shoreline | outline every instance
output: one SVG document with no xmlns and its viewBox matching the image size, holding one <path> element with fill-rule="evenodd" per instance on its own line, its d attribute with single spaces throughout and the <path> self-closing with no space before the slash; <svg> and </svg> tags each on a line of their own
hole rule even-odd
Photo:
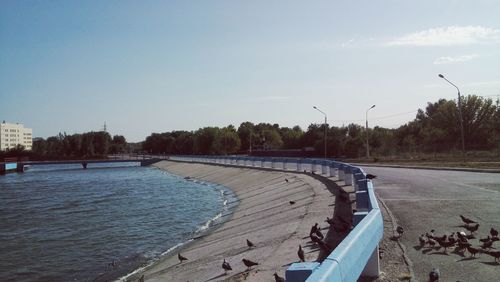
<svg viewBox="0 0 500 282">
<path fill-rule="evenodd" d="M 126 281 L 136 281 L 143 274 L 146 281 L 239 281 L 244 279 L 251 281 L 264 281 L 273 279 L 273 273 L 283 276 L 286 269 L 291 263 L 299 261 L 297 255 L 298 244 L 302 245 L 306 255 L 306 261 L 315 261 L 319 255 L 319 249 L 311 243 L 308 237 L 310 227 L 317 221 L 324 231 L 329 225 L 323 221 L 333 215 L 335 198 L 331 191 L 320 181 L 305 174 L 285 171 L 272 171 L 248 168 L 241 168 L 165 161 L 153 165 L 174 174 L 221 185 L 233 191 L 239 200 L 239 204 L 229 218 L 206 234 L 180 248 L 182 255 L 190 259 L 182 264 L 177 261 L 176 250 L 145 269 L 129 277 Z M 243 257 L 260 263 L 248 271 L 241 261 Z M 223 259 L 229 262 L 234 270 L 225 275 L 221 267 Z M 250 248 L 246 247 L 246 238 L 254 243 L 255 247 Z M 289 204 L 290 200 L 297 201 L 294 205 Z"/>
<path fill-rule="evenodd" d="M 208 220 L 201 226 L 193 232 L 191 237 L 188 237 L 186 241 L 181 242 L 169 248 L 163 252 L 156 258 L 149 262 L 145 265 L 141 266 L 126 274 L 113 280 L 115 282 L 134 281 L 138 279 L 136 276 L 159 263 L 163 260 L 169 257 L 174 256 L 176 251 L 180 251 L 188 247 L 193 244 L 198 240 L 208 235 L 231 218 L 231 217 L 239 203 L 239 200 L 231 189 L 222 185 L 216 183 L 204 181 L 199 181 L 196 179 L 175 174 L 165 170 L 165 171 L 179 177 L 183 177 L 187 181 L 191 181 L 202 185 L 206 185 L 210 187 L 215 186 L 223 196 L 223 204 L 221 210 L 213 217 Z M 163 170 L 157 167 L 151 166 L 157 169 Z"/>
</svg>

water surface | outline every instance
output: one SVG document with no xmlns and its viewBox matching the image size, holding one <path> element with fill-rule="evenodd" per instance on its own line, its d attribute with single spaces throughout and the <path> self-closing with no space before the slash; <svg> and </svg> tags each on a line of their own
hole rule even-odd
<svg viewBox="0 0 500 282">
<path fill-rule="evenodd" d="M 230 191 L 218 185 L 187 180 L 158 169 L 133 165 L 105 165 L 89 164 L 89 169 L 83 170 L 80 165 L 34 166 L 21 174 L 8 174 L 0 177 L 0 266 L 1 280 L 32 281 L 79 281 L 108 280 L 120 277 L 153 260 L 169 249 L 191 238 L 216 217 L 220 221 L 221 211 L 228 212 L 225 203 L 233 197 Z"/>
</svg>

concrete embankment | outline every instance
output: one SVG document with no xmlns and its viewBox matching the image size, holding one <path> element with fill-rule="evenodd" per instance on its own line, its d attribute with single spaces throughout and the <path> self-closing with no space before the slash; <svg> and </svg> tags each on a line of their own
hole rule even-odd
<svg viewBox="0 0 500 282">
<path fill-rule="evenodd" d="M 163 161 L 153 165 L 175 174 L 220 184 L 232 189 L 240 201 L 231 218 L 208 235 L 198 239 L 180 252 L 190 260 L 180 263 L 177 258 L 177 252 L 150 267 L 132 279 L 144 274 L 145 281 L 238 281 L 242 280 L 253 281 L 272 281 L 274 272 L 284 277 L 286 268 L 292 263 L 299 261 L 297 254 L 298 246 L 303 245 L 306 261 L 315 261 L 319 254 L 319 249 L 311 243 L 308 236 L 311 226 L 318 222 L 326 234 L 328 224 L 324 222 L 327 216 L 332 218 L 334 207 L 335 197 L 331 188 L 309 175 L 296 173 L 200 164 Z M 242 262 L 243 257 L 258 263 L 250 272 Z M 224 258 L 234 268 L 226 276 L 221 266 Z M 246 238 L 256 245 L 251 249 L 246 246 Z M 288 201 L 296 201 L 292 206 Z"/>
</svg>

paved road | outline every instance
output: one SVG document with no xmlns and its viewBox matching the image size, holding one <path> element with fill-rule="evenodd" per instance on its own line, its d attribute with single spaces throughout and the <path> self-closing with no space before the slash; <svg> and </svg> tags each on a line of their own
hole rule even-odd
<svg viewBox="0 0 500 282">
<path fill-rule="evenodd" d="M 500 264 L 494 262 L 494 258 L 486 254 L 479 254 L 477 259 L 469 259 L 469 252 L 462 256 L 450 249 L 446 255 L 443 251 L 428 248 L 418 249 L 418 236 L 435 228 L 437 236 L 465 229 L 459 227 L 462 223 L 459 214 L 475 219 L 481 223 L 476 237 L 485 238 L 492 226 L 500 230 L 500 174 L 428 170 L 396 168 L 362 167 L 366 172 L 375 174 L 379 177 L 374 181 L 375 190 L 387 205 L 399 224 L 404 227 L 406 231 L 401 240 L 406 249 L 407 254 L 413 263 L 416 277 L 419 281 L 427 281 L 429 271 L 434 267 L 439 267 L 442 277 L 441 281 L 500 281 Z M 478 246 L 480 242 L 476 239 L 470 241 L 474 246 Z M 494 245 L 498 251 L 500 248 L 500 242 L 496 241 Z"/>
</svg>

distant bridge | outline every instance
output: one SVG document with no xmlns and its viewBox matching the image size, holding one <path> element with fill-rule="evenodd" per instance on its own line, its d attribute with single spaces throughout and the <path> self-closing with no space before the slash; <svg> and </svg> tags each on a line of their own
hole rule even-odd
<svg viewBox="0 0 500 282">
<path fill-rule="evenodd" d="M 107 159 L 92 159 L 94 160 L 86 159 L 69 160 L 43 161 L 31 161 L 25 160 L 9 161 L 2 164 L 3 170 L 0 166 L 0 173 L 12 171 L 23 172 L 26 166 L 39 165 L 53 165 L 76 164 L 81 164 L 83 169 L 86 169 L 88 164 L 93 163 L 127 163 L 138 162 L 142 166 L 147 166 L 167 158 L 167 157 L 158 156 L 140 155 L 136 155 L 132 156 L 128 155 L 114 155 Z"/>
</svg>

